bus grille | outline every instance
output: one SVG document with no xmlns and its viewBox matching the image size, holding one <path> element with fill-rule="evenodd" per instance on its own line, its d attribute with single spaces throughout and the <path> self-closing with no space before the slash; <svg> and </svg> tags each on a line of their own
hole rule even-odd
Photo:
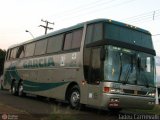
<svg viewBox="0 0 160 120">
<path fill-rule="evenodd" d="M 134 94 L 134 90 L 124 89 L 123 88 L 123 92 L 129 94 Z"/>
<path fill-rule="evenodd" d="M 138 91 L 137 94 L 140 95 L 146 95 L 148 93 L 145 91 Z"/>
<path fill-rule="evenodd" d="M 140 91 L 127 89 L 123 89 L 123 92 L 127 94 L 136 95 L 140 96 L 143 95 L 143 96 L 147 94 L 147 92 L 145 91 Z"/>
</svg>

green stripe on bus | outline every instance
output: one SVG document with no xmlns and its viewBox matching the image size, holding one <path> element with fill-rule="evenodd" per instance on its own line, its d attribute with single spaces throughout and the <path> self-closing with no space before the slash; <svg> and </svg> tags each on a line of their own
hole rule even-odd
<svg viewBox="0 0 160 120">
<path fill-rule="evenodd" d="M 24 89 L 24 91 L 34 91 L 32 92 L 41 91 L 52 89 L 63 85 L 69 82 L 64 82 L 50 83 L 45 83 L 33 82 L 26 80 L 25 79 L 23 83 Z"/>
</svg>

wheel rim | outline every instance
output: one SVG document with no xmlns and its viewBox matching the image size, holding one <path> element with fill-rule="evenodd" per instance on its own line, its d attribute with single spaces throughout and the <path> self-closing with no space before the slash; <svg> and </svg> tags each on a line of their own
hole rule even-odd
<svg viewBox="0 0 160 120">
<path fill-rule="evenodd" d="M 80 99 L 80 93 L 78 91 L 74 91 L 73 93 L 72 91 L 71 98 L 71 103 L 73 107 L 74 107 L 78 106 Z"/>
<path fill-rule="evenodd" d="M 21 96 L 23 93 L 23 85 L 20 85 L 19 88 L 19 95 Z"/>
<path fill-rule="evenodd" d="M 12 88 L 12 94 L 14 94 L 16 90 L 15 85 L 13 85 Z"/>
</svg>

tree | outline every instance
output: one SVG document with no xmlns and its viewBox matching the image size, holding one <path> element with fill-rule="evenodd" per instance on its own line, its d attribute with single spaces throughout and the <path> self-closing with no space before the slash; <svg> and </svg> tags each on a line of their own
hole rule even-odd
<svg viewBox="0 0 160 120">
<path fill-rule="evenodd" d="M 6 51 L 1 49 L 0 50 L 0 77 L 3 73 L 4 63 L 5 59 Z"/>
</svg>

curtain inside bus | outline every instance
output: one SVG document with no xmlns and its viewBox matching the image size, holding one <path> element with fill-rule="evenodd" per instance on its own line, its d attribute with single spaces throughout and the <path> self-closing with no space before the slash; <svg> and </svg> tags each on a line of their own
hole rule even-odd
<svg viewBox="0 0 160 120">
<path fill-rule="evenodd" d="M 104 63 L 104 79 L 108 81 L 110 81 L 121 82 L 125 84 L 131 84 L 135 85 L 136 84 L 146 86 L 154 86 L 155 81 L 154 80 L 154 68 L 155 70 L 154 61 L 154 56 L 152 55 L 141 52 L 138 52 L 136 51 L 123 48 L 111 46 L 112 45 L 107 46 L 107 45 L 105 46 L 106 52 L 106 57 Z"/>
</svg>

